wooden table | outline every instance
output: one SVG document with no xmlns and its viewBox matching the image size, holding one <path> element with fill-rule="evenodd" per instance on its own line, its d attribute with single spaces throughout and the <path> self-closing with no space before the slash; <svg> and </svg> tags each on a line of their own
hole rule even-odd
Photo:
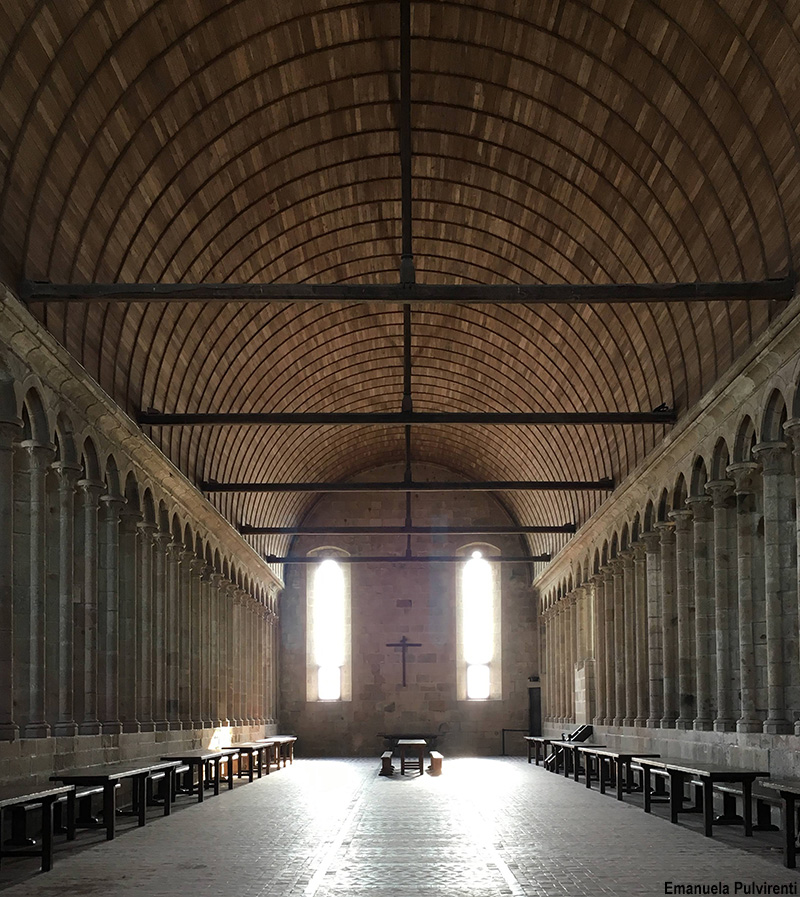
<svg viewBox="0 0 800 897">
<path fill-rule="evenodd" d="M 609 771 L 613 768 L 617 799 L 622 801 L 624 791 L 629 793 L 633 790 L 632 783 L 631 764 L 633 757 L 653 759 L 661 757 L 658 753 L 648 754 L 640 754 L 614 750 L 601 745 L 579 745 L 578 750 L 587 756 L 584 761 L 585 769 L 586 787 L 591 788 L 591 765 L 589 761 L 590 756 L 596 757 L 598 765 L 597 769 L 600 792 L 605 793 L 606 779 L 603 774 L 603 763 L 608 764 Z"/>
<path fill-rule="evenodd" d="M 523 736 L 527 744 L 527 755 L 528 763 L 531 763 L 532 757 L 535 761 L 535 765 L 539 765 L 540 761 L 545 759 L 550 744 L 552 739 L 540 736 Z"/>
<path fill-rule="evenodd" d="M 226 750 L 239 751 L 239 762 L 238 777 L 241 778 L 243 774 L 242 763 L 242 758 L 245 754 L 248 759 L 248 780 L 252 783 L 254 779 L 254 772 L 261 779 L 265 766 L 267 776 L 270 770 L 269 754 L 270 750 L 269 740 L 262 740 L 254 742 L 241 743 L 222 749 Z M 266 764 L 263 762 L 266 754 L 267 760 Z"/>
<path fill-rule="evenodd" d="M 423 739 L 399 739 L 397 743 L 401 758 L 401 775 L 405 775 L 406 767 L 410 770 L 418 770 L 419 775 L 423 775 L 424 765 L 424 752 L 427 746 L 427 742 Z M 405 756 L 407 751 L 417 754 L 416 758 L 410 759 Z"/>
<path fill-rule="evenodd" d="M 263 741 L 271 744 L 275 747 L 276 755 L 276 763 L 279 767 L 282 760 L 284 769 L 288 761 L 290 765 L 293 764 L 293 758 L 294 746 L 297 740 L 297 736 L 283 735 L 278 735 L 258 740 L 260 744 Z"/>
<path fill-rule="evenodd" d="M 782 828 L 784 836 L 784 865 L 790 868 L 796 868 L 797 844 L 796 846 L 797 828 L 796 815 L 797 799 L 800 794 L 800 780 L 789 780 L 767 779 L 759 783 L 761 787 L 773 789 L 782 797 Z"/>
<path fill-rule="evenodd" d="M 768 771 L 744 770 L 675 758 L 654 758 L 635 754 L 631 759 L 643 768 L 644 810 L 650 813 L 650 778 L 653 770 L 665 770 L 670 779 L 670 817 L 672 822 L 677 823 L 680 812 L 702 812 L 704 819 L 704 835 L 711 837 L 714 819 L 713 806 L 713 786 L 715 782 L 736 782 L 741 784 L 743 793 L 743 819 L 745 836 L 752 837 L 752 783 L 757 778 L 770 776 Z M 701 790 L 694 808 L 687 810 L 683 808 L 684 784 L 687 779 L 699 781 Z"/>
<path fill-rule="evenodd" d="M 176 761 L 180 764 L 188 765 L 191 778 L 189 793 L 193 793 L 194 787 L 194 771 L 197 770 L 197 796 L 198 802 L 202 802 L 204 797 L 206 770 L 210 768 L 212 773 L 214 794 L 218 796 L 220 787 L 220 766 L 222 759 L 228 758 L 228 769 L 227 780 L 229 789 L 233 789 L 233 767 L 232 760 L 237 752 L 233 747 L 219 750 L 192 750 L 161 756 L 163 761 Z"/>
<path fill-rule="evenodd" d="M 147 781 L 156 773 L 165 773 L 167 780 L 164 801 L 164 816 L 169 815 L 171 811 L 171 803 L 174 786 L 174 770 L 181 764 L 174 760 L 144 760 L 136 762 L 120 762 L 67 771 L 51 776 L 51 780 L 75 786 L 84 785 L 103 785 L 103 816 L 107 840 L 112 840 L 115 835 L 116 801 L 116 785 L 125 779 L 131 779 L 133 792 L 133 813 L 138 816 L 138 826 L 145 826 L 147 804 L 146 795 Z"/>
<path fill-rule="evenodd" d="M 51 870 L 53 863 L 53 803 L 66 795 L 68 805 L 67 839 L 72 840 L 75 836 L 75 785 L 38 786 L 27 784 L 13 784 L 0 788 L 0 856 L 42 856 L 42 871 Z M 37 804 L 41 807 L 42 825 L 41 848 L 30 847 L 26 848 L 11 848 L 4 846 L 3 825 L 4 808 Z"/>
</svg>

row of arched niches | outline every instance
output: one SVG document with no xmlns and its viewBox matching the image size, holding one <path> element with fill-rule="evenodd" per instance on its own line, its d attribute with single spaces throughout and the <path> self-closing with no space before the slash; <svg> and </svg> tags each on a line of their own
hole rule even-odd
<svg viewBox="0 0 800 897">
<path fill-rule="evenodd" d="M 613 522 L 564 550 L 538 594 L 541 615 L 545 718 L 554 724 L 573 721 L 616 726 L 800 734 L 800 657 L 798 645 L 798 494 L 800 490 L 800 395 L 797 359 L 780 375 L 734 379 L 727 390 L 740 400 L 710 404 L 683 433 L 683 443 L 662 446 L 660 463 L 650 463 L 603 517 Z M 694 450 L 686 451 L 686 439 L 694 441 Z"/>
<path fill-rule="evenodd" d="M 214 514 L 199 494 L 182 507 L 180 495 L 193 492 L 177 472 L 149 474 L 136 460 L 151 451 L 143 437 L 118 425 L 119 444 L 113 445 L 114 419 L 104 434 L 80 424 L 54 392 L 32 376 L 16 377 L 0 358 L 0 583 L 13 600 L 2 602 L 0 613 L 0 663 L 9 675 L 0 677 L 0 738 L 257 725 L 275 721 L 277 701 L 277 650 L 278 582 L 255 554 L 220 520 L 217 534 L 203 524 L 202 515 Z"/>
</svg>

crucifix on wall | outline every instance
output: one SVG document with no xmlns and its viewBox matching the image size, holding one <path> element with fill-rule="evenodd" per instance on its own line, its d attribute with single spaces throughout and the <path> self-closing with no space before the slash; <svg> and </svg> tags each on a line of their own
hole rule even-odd
<svg viewBox="0 0 800 897">
<path fill-rule="evenodd" d="M 401 648 L 402 654 L 402 685 L 404 688 L 407 684 L 406 679 L 406 665 L 407 649 L 410 647 L 421 647 L 421 643 L 410 643 L 404 634 L 399 643 L 387 643 L 386 647 L 397 647 Z"/>
</svg>

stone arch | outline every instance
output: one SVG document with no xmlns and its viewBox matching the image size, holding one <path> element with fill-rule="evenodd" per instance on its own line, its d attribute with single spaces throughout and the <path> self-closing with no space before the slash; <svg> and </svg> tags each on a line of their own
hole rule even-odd
<svg viewBox="0 0 800 897">
<path fill-rule="evenodd" d="M 601 567 L 607 566 L 609 559 L 609 545 L 607 540 L 604 540 L 601 551 L 600 559 L 601 561 Z"/>
<path fill-rule="evenodd" d="M 752 420 L 747 414 L 738 425 L 734 442 L 733 463 L 740 463 L 752 460 L 752 450 L 753 446 L 756 442 L 756 434 L 755 427 Z"/>
<path fill-rule="evenodd" d="M 222 561 L 222 573 L 226 580 L 230 582 L 232 581 L 230 568 L 228 558 L 224 557 Z"/>
<path fill-rule="evenodd" d="M 214 571 L 218 573 L 222 573 L 222 569 L 221 560 L 220 556 L 219 549 L 214 549 L 212 564 Z"/>
<path fill-rule="evenodd" d="M 654 525 L 656 521 L 656 513 L 654 504 L 652 500 L 648 500 L 646 504 L 643 519 L 643 527 L 645 532 L 649 532 L 653 530 Z"/>
<path fill-rule="evenodd" d="M 599 550 L 595 549 L 593 565 L 592 566 L 592 574 L 598 574 L 600 570 L 601 564 L 601 558 Z"/>
<path fill-rule="evenodd" d="M 662 522 L 667 521 L 667 515 L 671 509 L 669 492 L 665 487 L 661 493 L 658 504 L 657 521 Z"/>
<path fill-rule="evenodd" d="M 157 524 L 156 515 L 156 510 L 152 492 L 149 487 L 145 489 L 142 498 L 142 511 L 145 524 L 146 523 L 153 526 Z"/>
<path fill-rule="evenodd" d="M 181 540 L 185 549 L 192 552 L 194 548 L 194 541 L 193 532 L 190 524 L 187 522 L 183 528 L 183 534 Z"/>
<path fill-rule="evenodd" d="M 774 389 L 770 395 L 765 406 L 761 424 L 761 442 L 776 442 L 783 441 L 784 437 L 783 427 L 788 417 L 786 403 L 780 390 Z"/>
<path fill-rule="evenodd" d="M 45 408 L 39 392 L 35 387 L 31 387 L 26 393 L 23 402 L 22 410 L 23 430 L 23 439 L 31 440 L 40 445 L 51 445 L 51 435 L 49 422 Z"/>
<path fill-rule="evenodd" d="M 730 463 L 730 454 L 726 440 L 721 436 L 717 441 L 714 448 L 711 465 L 711 480 L 722 480 L 727 478 L 727 468 Z"/>
<path fill-rule="evenodd" d="M 620 551 L 624 551 L 628 549 L 630 540 L 629 537 L 629 529 L 626 521 L 623 525 L 620 537 Z"/>
<path fill-rule="evenodd" d="M 101 482 L 101 476 L 99 459 L 98 454 L 93 441 L 91 437 L 87 437 L 84 441 L 82 451 L 81 460 L 84 478 L 93 482 Z"/>
<path fill-rule="evenodd" d="M 196 533 L 194 541 L 194 552 L 195 556 L 199 559 L 203 559 L 205 554 L 204 545 L 199 533 Z"/>
<path fill-rule="evenodd" d="M 705 496 L 705 485 L 708 480 L 707 471 L 705 461 L 701 456 L 697 456 L 692 467 L 690 494 L 692 496 Z"/>
<path fill-rule="evenodd" d="M 141 509 L 139 486 L 133 471 L 129 471 L 125 480 L 125 490 L 124 494 L 127 504 L 126 510 L 130 513 L 139 513 Z"/>
<path fill-rule="evenodd" d="M 582 585 L 584 581 L 583 574 L 583 569 L 582 565 L 580 561 L 578 561 L 576 569 L 576 574 L 575 581 L 577 586 Z"/>
<path fill-rule="evenodd" d="M 181 523 L 177 513 L 173 513 L 170 527 L 173 538 L 176 543 L 183 543 L 183 537 Z"/>
<path fill-rule="evenodd" d="M 572 573 L 570 573 L 567 582 L 567 594 L 571 593 L 572 592 L 574 588 L 573 581 L 573 577 Z"/>
<path fill-rule="evenodd" d="M 4 358 L 0 354 L 0 421 L 4 421 L 18 424 L 20 420 L 20 405 L 17 393 L 17 383 L 13 376 L 8 369 Z"/>
<path fill-rule="evenodd" d="M 688 495 L 686 480 L 682 471 L 676 479 L 672 497 L 672 510 L 679 510 L 684 508 L 686 499 Z"/>
<path fill-rule="evenodd" d="M 122 497 L 119 469 L 113 454 L 111 454 L 106 458 L 105 471 L 105 482 L 108 496 Z"/>
<path fill-rule="evenodd" d="M 637 511 L 634 516 L 631 528 L 631 543 L 635 543 L 639 542 L 641 535 L 641 525 L 639 512 Z"/>
<path fill-rule="evenodd" d="M 75 442 L 74 429 L 70 420 L 65 414 L 61 413 L 57 417 L 54 437 L 57 448 L 57 459 L 61 462 L 74 465 L 78 463 L 78 459 L 77 450 Z"/>
</svg>

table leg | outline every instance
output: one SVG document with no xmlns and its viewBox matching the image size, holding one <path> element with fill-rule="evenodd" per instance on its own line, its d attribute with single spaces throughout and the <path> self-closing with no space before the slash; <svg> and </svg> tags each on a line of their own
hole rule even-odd
<svg viewBox="0 0 800 897">
<path fill-rule="evenodd" d="M 670 816 L 671 822 L 678 823 L 678 816 L 682 808 L 684 788 L 684 778 L 683 773 L 677 771 L 669 770 L 670 782 Z"/>
<path fill-rule="evenodd" d="M 146 811 L 147 807 L 146 796 L 146 784 L 150 774 L 146 773 L 134 777 L 133 787 L 138 797 L 138 826 L 144 826 L 146 822 Z"/>
<path fill-rule="evenodd" d="M 624 761 L 620 758 L 616 758 L 616 797 L 620 802 L 623 798 L 623 786 L 625 778 L 624 769 Z"/>
<path fill-rule="evenodd" d="M 203 802 L 204 798 L 205 782 L 205 764 L 203 760 L 201 760 L 196 763 L 197 769 L 197 776 L 198 798 L 198 802 Z"/>
<path fill-rule="evenodd" d="M 233 769 L 234 754 L 229 754 L 227 758 L 227 776 L 228 790 L 232 790 L 234 786 Z"/>
<path fill-rule="evenodd" d="M 76 796 L 74 788 L 67 796 L 67 840 L 75 840 L 76 834 Z"/>
<path fill-rule="evenodd" d="M 165 817 L 171 814 L 171 805 L 175 787 L 175 771 L 173 767 L 169 767 L 165 772 L 164 814 Z"/>
<path fill-rule="evenodd" d="M 784 865 L 788 868 L 796 868 L 796 830 L 795 797 L 794 793 L 782 791 L 781 794 L 783 798 L 782 810 L 783 816 L 783 826 L 785 835 L 784 846 Z"/>
<path fill-rule="evenodd" d="M 212 760 L 214 769 L 214 792 L 215 796 L 219 796 L 220 786 L 220 759 L 221 758 L 217 757 Z"/>
<path fill-rule="evenodd" d="M 53 863 L 53 797 L 47 797 L 42 802 L 42 871 L 48 871 L 52 869 Z"/>
<path fill-rule="evenodd" d="M 752 780 L 748 779 L 743 782 L 743 806 L 744 832 L 745 836 L 752 837 L 753 832 L 752 817 Z"/>
<path fill-rule="evenodd" d="M 111 781 L 104 784 L 103 795 L 103 812 L 106 831 L 106 840 L 113 840 L 115 836 L 115 798 L 116 782 Z"/>
<path fill-rule="evenodd" d="M 642 778 L 643 796 L 644 810 L 647 814 L 651 812 L 651 800 L 650 777 L 650 768 L 646 765 L 642 765 Z"/>
<path fill-rule="evenodd" d="M 600 793 L 604 795 L 606 783 L 605 768 L 606 758 L 598 756 L 597 760 L 598 766 L 598 774 Z"/>
<path fill-rule="evenodd" d="M 709 780 L 703 779 L 703 807 L 704 829 L 704 834 L 708 837 L 712 837 L 713 821 L 713 783 Z"/>
<path fill-rule="evenodd" d="M 588 790 L 591 788 L 592 770 L 592 757 L 590 753 L 585 753 L 584 756 L 585 782 L 585 786 Z"/>
</svg>

